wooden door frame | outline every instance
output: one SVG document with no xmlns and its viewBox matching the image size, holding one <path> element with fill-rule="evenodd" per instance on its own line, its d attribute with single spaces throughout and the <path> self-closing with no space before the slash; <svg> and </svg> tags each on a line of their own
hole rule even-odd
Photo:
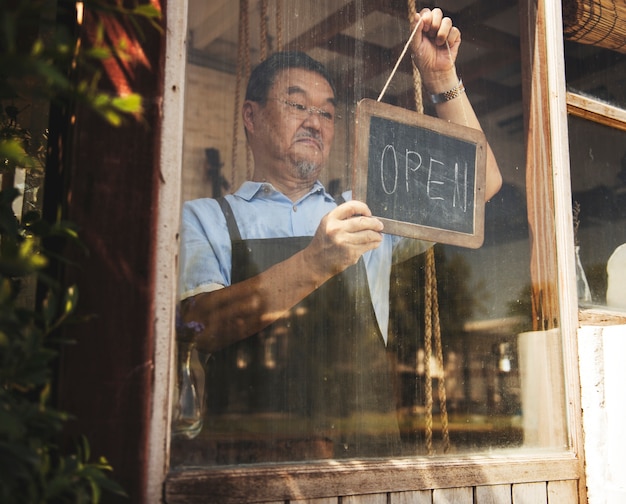
<svg viewBox="0 0 626 504">
<path fill-rule="evenodd" d="M 166 22 L 164 87 L 162 107 L 163 124 L 161 130 L 160 180 L 157 216 L 154 283 L 155 287 L 152 317 L 155 337 L 154 354 L 154 382 L 147 462 L 147 503 L 163 502 L 163 485 L 169 469 L 169 456 L 172 392 L 174 388 L 174 356 L 175 312 L 177 285 L 181 199 L 184 111 L 185 70 L 187 54 L 187 30 L 188 4 L 187 0 L 165 1 L 164 8 Z"/>
<path fill-rule="evenodd" d="M 539 467 L 547 469 L 557 479 L 578 478 L 579 502 L 586 502 L 577 347 L 576 343 L 577 315 L 571 205 L 565 88 L 561 3 L 544 0 L 520 0 L 520 11 L 525 13 L 526 40 L 533 41 L 528 47 L 528 68 L 534 68 L 525 81 L 524 90 L 530 112 L 527 122 L 537 124 L 549 116 L 548 136 L 533 138 L 533 148 L 538 148 L 537 141 L 546 154 L 540 168 L 545 170 L 552 183 L 547 208 L 556 218 L 540 233 L 550 236 L 556 250 L 556 285 L 552 287 L 555 306 L 549 308 L 557 315 L 562 335 L 566 378 L 568 414 L 571 450 L 555 455 L 473 456 L 432 460 L 414 459 L 408 461 L 356 462 L 294 466 L 287 468 L 213 469 L 170 476 L 166 491 L 191 491 L 179 500 L 187 503 L 193 494 L 209 498 L 207 491 L 211 488 L 219 492 L 258 483 L 259 479 L 276 482 L 282 480 L 282 486 L 264 497 L 289 498 L 300 496 L 300 490 L 307 488 L 314 494 L 324 476 L 335 482 L 337 495 L 377 489 L 381 491 L 442 487 L 451 484 L 417 477 L 421 474 L 436 474 L 435 469 L 445 471 L 447 481 L 454 474 L 462 486 L 504 482 L 512 483 L 536 480 L 531 474 Z M 155 370 L 148 478 L 149 502 L 159 502 L 164 493 L 163 484 L 168 478 L 169 428 L 171 404 L 176 271 L 182 150 L 183 101 L 185 54 L 186 1 L 167 3 L 167 34 L 163 112 L 160 201 L 157 229 L 156 272 L 156 293 L 153 313 L 155 334 Z"/>
</svg>

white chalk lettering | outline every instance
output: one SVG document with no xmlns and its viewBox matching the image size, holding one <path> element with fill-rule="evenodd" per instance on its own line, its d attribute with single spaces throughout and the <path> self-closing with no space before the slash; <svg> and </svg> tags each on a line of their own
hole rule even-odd
<svg viewBox="0 0 626 504">
<path fill-rule="evenodd" d="M 427 189 L 427 194 L 430 199 L 441 200 L 445 199 L 441 196 L 436 196 L 430 193 L 436 193 L 434 188 L 431 187 L 434 185 L 444 185 L 444 181 L 440 180 L 433 180 L 436 174 L 434 165 L 444 166 L 444 163 L 435 159 L 431 158 L 429 168 L 428 174 Z"/>
<path fill-rule="evenodd" d="M 397 152 L 394 145 L 388 144 L 383 149 L 380 159 L 380 179 L 383 192 L 388 195 L 394 195 L 398 189 L 398 185 L 404 183 L 405 193 L 418 192 L 413 196 L 418 198 L 425 189 L 426 197 L 432 200 L 439 200 L 447 202 L 452 208 L 456 208 L 467 213 L 468 199 L 468 162 L 456 160 L 452 169 L 452 163 L 449 164 L 429 156 L 426 185 L 418 183 L 417 172 L 425 165 L 424 161 L 425 157 L 417 151 L 405 149 L 405 161 L 404 172 L 401 176 L 399 170 Z M 404 182 L 398 179 L 404 175 Z"/>
<path fill-rule="evenodd" d="M 453 207 L 457 207 L 457 196 L 459 200 L 459 206 L 463 212 L 467 212 L 467 192 L 468 188 L 467 179 L 468 167 L 466 161 L 464 164 L 463 183 L 459 179 L 459 164 L 457 161 L 455 164 L 455 188 L 453 198 Z"/>
<path fill-rule="evenodd" d="M 417 152 L 406 149 L 405 174 L 405 186 L 407 194 L 409 191 L 410 172 L 415 172 L 421 167 L 422 163 L 422 156 Z M 410 159 L 411 156 L 416 156 L 418 160 L 417 164 L 413 167 L 411 166 Z"/>
<path fill-rule="evenodd" d="M 381 156 L 381 184 L 384 192 L 389 195 L 395 193 L 397 188 L 398 174 L 398 165 L 396 153 L 395 149 L 393 145 L 387 145 L 384 149 Z M 393 155 L 393 163 L 394 175 L 393 179 L 394 181 L 392 189 L 388 189 L 386 185 L 385 178 L 385 158 L 388 151 L 391 151 Z"/>
</svg>

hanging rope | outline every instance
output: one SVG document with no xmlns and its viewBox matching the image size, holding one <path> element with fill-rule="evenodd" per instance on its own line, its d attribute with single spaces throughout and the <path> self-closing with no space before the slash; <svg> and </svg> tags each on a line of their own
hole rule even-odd
<svg viewBox="0 0 626 504">
<path fill-rule="evenodd" d="M 249 4 L 248 0 L 240 0 L 239 7 L 240 11 L 238 37 L 238 50 L 236 68 L 235 103 L 234 108 L 233 127 L 231 187 L 235 187 L 235 180 L 237 172 L 237 158 L 239 130 L 239 121 L 242 102 L 241 95 L 243 82 L 248 80 L 251 72 Z M 268 16 L 269 9 L 268 0 L 261 0 L 260 25 L 260 61 L 264 61 L 267 57 L 270 49 L 269 44 Z M 283 39 L 282 28 L 282 0 L 276 0 L 276 14 L 277 50 L 282 50 Z M 252 164 L 251 153 L 246 142 L 246 180 L 252 180 Z"/>
<path fill-rule="evenodd" d="M 416 111 L 420 113 L 424 112 L 423 104 L 422 89 L 422 84 L 421 75 L 416 67 L 413 63 L 412 67 L 414 88 L 414 92 Z M 417 13 L 415 2 L 414 0 L 408 0 L 409 19 L 410 23 L 415 17 Z"/>
<path fill-rule="evenodd" d="M 260 25 L 260 61 L 264 61 L 267 57 L 268 53 L 268 0 L 261 0 Z"/>
<path fill-rule="evenodd" d="M 425 271 L 426 276 L 424 320 L 425 324 L 424 349 L 425 387 L 425 444 L 427 453 L 431 455 L 434 453 L 432 441 L 433 434 L 432 430 L 433 426 L 433 407 L 431 363 L 432 349 L 432 291 L 430 288 L 430 277 L 432 272 L 428 266 L 428 260 Z"/>
<path fill-rule="evenodd" d="M 233 141 L 231 153 L 230 187 L 235 187 L 235 175 L 237 172 L 237 147 L 239 143 L 239 110 L 241 107 L 241 82 L 243 79 L 243 59 L 244 43 L 243 20 L 248 17 L 248 12 L 246 0 L 239 0 L 239 27 L 237 39 L 237 58 L 235 84 L 235 104 L 233 112 Z"/>
<path fill-rule="evenodd" d="M 241 21 L 244 26 L 244 60 L 245 78 L 245 82 L 248 82 L 251 72 L 250 47 L 250 25 L 248 11 L 248 0 L 245 0 L 246 4 L 245 15 L 245 19 Z M 252 170 L 251 153 L 246 141 L 245 145 L 246 159 L 246 180 L 252 180 Z"/>
<path fill-rule="evenodd" d="M 426 284 L 426 288 L 432 293 L 431 316 L 433 320 L 432 326 L 434 330 L 435 350 L 435 355 L 438 367 L 441 371 L 441 375 L 438 381 L 438 393 L 440 409 L 440 415 L 442 427 L 443 449 L 444 453 L 449 452 L 450 444 L 447 408 L 447 398 L 445 384 L 445 369 L 444 365 L 442 343 L 438 299 L 438 295 L 434 247 L 431 247 L 427 253 L 426 260 L 427 264 L 426 269 L 429 274 L 429 280 Z"/>
<path fill-rule="evenodd" d="M 425 387 L 425 444 L 428 455 L 434 454 L 432 439 L 433 418 L 432 371 L 430 366 L 432 353 L 432 340 L 434 329 L 435 349 L 435 356 L 438 368 L 442 371 L 438 381 L 438 395 L 439 399 L 444 453 L 448 453 L 450 446 L 449 429 L 445 383 L 445 370 L 444 366 L 440 324 L 434 247 L 431 247 L 426 253 L 425 273 L 426 277 L 425 288 L 425 340 L 424 349 Z M 416 112 L 424 113 L 421 76 L 417 68 L 413 63 L 413 80 Z M 408 0 L 408 10 L 409 20 L 413 20 L 417 12 L 414 0 Z"/>
<path fill-rule="evenodd" d="M 238 32 L 238 51 L 236 65 L 236 74 L 235 93 L 233 123 L 233 135 L 231 157 L 231 180 L 230 186 L 234 189 L 237 167 L 237 154 L 239 130 L 239 121 L 241 105 L 241 91 L 244 69 L 245 35 L 244 26 L 248 24 L 248 17 L 247 0 L 240 0 L 239 8 L 240 10 L 240 20 Z"/>
<path fill-rule="evenodd" d="M 276 42 L 277 40 L 276 47 L 276 51 L 282 51 L 283 47 L 282 19 L 282 0 L 276 0 Z"/>
</svg>

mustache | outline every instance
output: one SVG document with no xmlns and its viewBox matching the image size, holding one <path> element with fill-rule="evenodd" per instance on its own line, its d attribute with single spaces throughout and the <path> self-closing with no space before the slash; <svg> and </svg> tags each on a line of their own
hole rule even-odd
<svg viewBox="0 0 626 504">
<path fill-rule="evenodd" d="M 302 139 L 312 139 L 316 141 L 320 146 L 323 150 L 324 143 L 319 132 L 306 130 L 304 130 L 297 133 L 295 137 L 295 141 Z"/>
</svg>

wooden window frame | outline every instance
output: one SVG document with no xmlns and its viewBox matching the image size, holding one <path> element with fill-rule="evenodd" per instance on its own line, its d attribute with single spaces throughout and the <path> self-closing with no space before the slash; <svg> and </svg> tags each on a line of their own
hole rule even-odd
<svg viewBox="0 0 626 504">
<path fill-rule="evenodd" d="M 626 110 L 612 105 L 595 98 L 572 92 L 566 92 L 567 112 L 572 115 L 619 130 L 626 131 Z"/>
<path fill-rule="evenodd" d="M 525 81 L 525 95 L 529 96 L 529 110 L 537 110 L 541 115 L 533 120 L 550 119 L 547 136 L 536 135 L 527 139 L 531 148 L 546 153 L 543 162 L 553 185 L 551 206 L 555 216 L 551 238 L 556 249 L 558 286 L 555 290 L 559 326 L 562 333 L 570 449 L 555 453 L 523 450 L 489 456 L 473 455 L 374 461 L 319 462 L 304 464 L 169 471 L 169 457 L 171 406 L 174 374 L 173 351 L 181 182 L 183 114 L 186 46 L 187 2 L 166 2 L 167 27 L 161 162 L 162 181 L 159 198 L 156 263 L 156 293 L 153 311 L 155 331 L 154 388 L 151 429 L 148 434 L 150 453 L 147 462 L 147 494 L 149 502 L 239 502 L 254 495 L 256 500 L 264 501 L 373 493 L 409 491 L 468 486 L 544 482 L 551 480 L 578 480 L 579 502 L 586 502 L 576 338 L 577 325 L 575 276 L 569 171 L 555 167 L 569 167 L 567 133 L 561 3 L 547 0 L 520 0 L 520 11 L 527 12 L 525 40 L 530 41 L 524 64 L 536 70 Z"/>
<path fill-rule="evenodd" d="M 592 97 L 572 92 L 566 92 L 567 113 L 569 114 L 610 128 L 626 131 L 626 110 L 612 105 Z M 596 326 L 619 325 L 626 324 L 626 314 L 622 311 L 613 310 L 608 307 L 598 307 L 583 309 L 579 309 L 578 319 L 581 326 L 587 325 Z"/>
</svg>

